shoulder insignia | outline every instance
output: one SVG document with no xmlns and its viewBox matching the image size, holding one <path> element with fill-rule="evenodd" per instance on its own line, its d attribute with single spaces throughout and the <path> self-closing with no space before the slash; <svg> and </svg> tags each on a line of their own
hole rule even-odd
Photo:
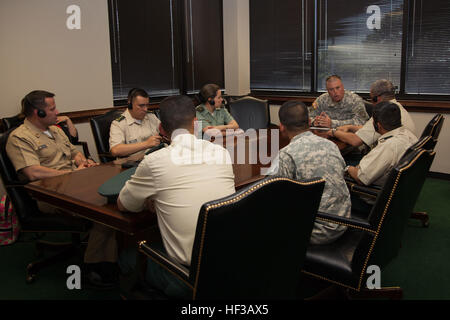
<svg viewBox="0 0 450 320">
<path fill-rule="evenodd" d="M 125 119 L 125 116 L 124 115 L 120 115 L 120 116 L 115 119 L 115 120 L 119 122 Z"/>
<path fill-rule="evenodd" d="M 196 111 L 201 112 L 205 111 L 204 110 L 204 107 L 202 106 L 197 106 L 196 109 Z"/>
<path fill-rule="evenodd" d="M 317 109 L 318 108 L 318 104 L 316 99 L 312 104 L 313 109 Z"/>
<path fill-rule="evenodd" d="M 385 137 L 381 139 L 380 140 L 379 142 L 381 143 L 393 137 L 394 136 L 389 136 Z"/>
</svg>

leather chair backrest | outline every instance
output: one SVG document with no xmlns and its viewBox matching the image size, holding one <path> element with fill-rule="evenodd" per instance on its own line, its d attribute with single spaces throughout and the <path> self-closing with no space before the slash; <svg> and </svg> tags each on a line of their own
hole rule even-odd
<svg viewBox="0 0 450 320">
<path fill-rule="evenodd" d="M 2 118 L 2 122 L 3 132 L 5 132 L 13 128 L 15 128 L 19 126 L 23 123 L 25 117 L 17 115 L 15 116 Z"/>
<path fill-rule="evenodd" d="M 230 113 L 237 122 L 240 128 L 245 131 L 250 128 L 257 129 L 267 128 L 269 124 L 269 116 L 268 101 L 259 99 L 253 97 L 247 96 L 231 102 L 229 106 Z"/>
<path fill-rule="evenodd" d="M 311 233 L 323 190 L 324 180 L 318 178 L 302 183 L 283 178 L 267 178 L 227 197 L 206 203 L 201 208 L 198 220 L 189 276 L 194 286 L 194 299 L 273 299 L 294 298 Z"/>
<path fill-rule="evenodd" d="M 38 212 L 36 201 L 34 201 L 23 187 L 28 181 L 19 179 L 15 169 L 6 152 L 6 145 L 9 135 L 14 129 L 14 127 L 5 133 L 0 134 L 0 174 L 6 191 L 11 200 L 11 202 L 17 213 L 23 228 L 26 222 L 32 219 L 34 215 Z"/>
<path fill-rule="evenodd" d="M 386 264 L 394 258 L 398 253 L 404 229 L 410 215 L 413 210 L 434 158 L 435 152 L 422 149 L 410 149 L 401 159 L 399 163 L 391 172 L 371 211 L 369 220 L 374 229 L 377 230 L 377 237 L 371 260 L 382 268 Z"/>
<path fill-rule="evenodd" d="M 364 100 L 363 100 L 365 108 L 366 111 L 370 119 L 371 116 L 372 118 L 373 110 L 373 104 L 371 102 Z"/>
<path fill-rule="evenodd" d="M 442 127 L 443 126 L 444 118 L 442 114 L 436 114 L 429 122 L 427 125 L 424 129 L 421 135 L 421 138 L 427 136 L 431 136 L 437 141 L 439 135 Z"/>
<path fill-rule="evenodd" d="M 111 122 L 116 119 L 119 115 L 123 113 L 123 110 L 112 110 L 102 115 L 97 116 L 90 119 L 90 123 L 100 160 L 103 164 L 114 159 L 104 155 L 109 154 L 109 137 Z"/>
</svg>

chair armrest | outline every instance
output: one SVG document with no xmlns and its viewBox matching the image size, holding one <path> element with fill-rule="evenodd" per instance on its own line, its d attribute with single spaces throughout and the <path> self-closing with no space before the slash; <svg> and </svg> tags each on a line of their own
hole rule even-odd
<svg viewBox="0 0 450 320">
<path fill-rule="evenodd" d="M 334 215 L 318 211 L 316 215 L 316 220 L 317 220 L 334 223 L 356 229 L 364 230 L 372 233 L 376 233 L 373 227 L 368 221 L 360 218 L 353 217 L 347 218 Z"/>
<path fill-rule="evenodd" d="M 111 161 L 116 160 L 116 157 L 111 154 L 110 152 L 105 152 L 107 153 L 98 153 L 99 158 L 101 162 L 103 162 L 102 159 L 103 158 L 108 160 L 104 162 L 107 162 Z"/>
<path fill-rule="evenodd" d="M 356 193 L 364 195 L 369 197 L 376 198 L 381 190 L 381 187 L 374 185 L 367 186 L 359 185 L 353 178 L 345 176 L 345 181 L 350 192 L 352 193 Z"/>
<path fill-rule="evenodd" d="M 159 264 L 174 275 L 184 282 L 191 288 L 193 288 L 193 284 L 189 282 L 189 269 L 171 260 L 171 258 L 166 254 L 157 249 L 151 247 L 146 241 L 139 242 L 139 251 Z"/>
</svg>

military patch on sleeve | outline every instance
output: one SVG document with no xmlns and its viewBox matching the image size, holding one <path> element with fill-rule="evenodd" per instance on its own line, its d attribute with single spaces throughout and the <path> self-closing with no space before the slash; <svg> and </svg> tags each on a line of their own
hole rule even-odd
<svg viewBox="0 0 450 320">
<path fill-rule="evenodd" d="M 389 136 L 382 138 L 378 141 L 381 143 L 382 143 L 389 139 L 393 137 L 394 136 Z"/>
<path fill-rule="evenodd" d="M 124 118 L 125 120 L 125 116 L 124 115 L 120 115 L 119 117 L 115 119 L 115 120 L 119 122 L 123 120 Z"/>
<path fill-rule="evenodd" d="M 312 104 L 313 109 L 317 109 L 318 108 L 318 104 L 316 99 Z"/>
<path fill-rule="evenodd" d="M 198 106 L 197 108 L 196 106 L 196 111 L 201 112 L 205 111 L 204 110 L 204 107 L 202 106 Z"/>
</svg>

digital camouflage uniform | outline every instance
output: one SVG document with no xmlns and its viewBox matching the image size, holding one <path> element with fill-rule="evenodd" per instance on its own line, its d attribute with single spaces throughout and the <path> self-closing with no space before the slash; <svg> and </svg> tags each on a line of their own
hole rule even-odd
<svg viewBox="0 0 450 320">
<path fill-rule="evenodd" d="M 213 126 L 226 125 L 234 120 L 234 119 L 225 107 L 222 107 L 218 109 L 215 109 L 213 113 L 211 114 L 204 104 L 202 104 L 196 107 L 196 116 L 198 121 L 201 121 L 202 125 L 201 127 L 202 129 L 208 126 Z"/>
<path fill-rule="evenodd" d="M 345 163 L 336 144 L 328 140 L 307 131 L 297 135 L 291 140 L 290 144 L 279 151 L 279 167 L 277 175 L 297 180 L 302 180 L 317 177 L 324 178 L 326 182 L 319 208 L 319 211 L 343 217 L 350 217 L 351 204 L 349 192 L 344 179 L 344 175 Z M 345 232 L 346 227 L 341 225 L 316 220 L 312 231 L 311 240 L 311 244 L 322 244 L 329 243 L 335 240 Z M 299 211 L 302 205 L 298 203 Z"/>
<path fill-rule="evenodd" d="M 328 93 L 323 94 L 318 97 L 309 108 L 309 115 L 312 121 L 317 116 L 324 112 L 332 119 L 331 127 L 335 128 L 341 126 L 350 124 L 355 125 L 363 125 L 369 118 L 369 117 L 366 111 L 364 103 L 361 97 L 350 91 L 345 90 L 343 99 L 338 102 L 333 101 Z"/>
</svg>

